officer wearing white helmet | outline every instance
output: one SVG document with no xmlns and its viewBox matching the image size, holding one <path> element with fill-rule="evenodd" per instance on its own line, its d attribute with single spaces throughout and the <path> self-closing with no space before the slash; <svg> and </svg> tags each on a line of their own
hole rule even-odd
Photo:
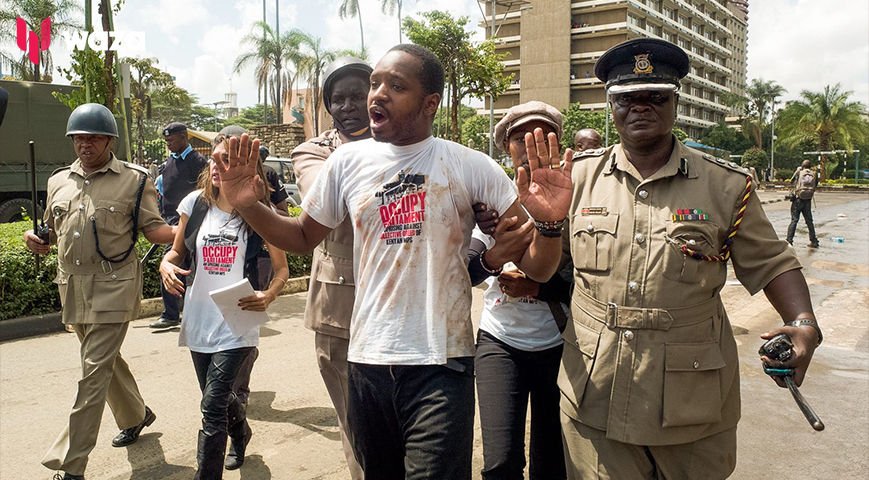
<svg viewBox="0 0 869 480">
<path fill-rule="evenodd" d="M 69 166 L 56 170 L 48 181 L 45 220 L 50 228 L 49 238 L 42 240 L 30 230 L 23 235 L 27 247 L 36 254 L 48 254 L 51 245 L 57 245 L 57 282 L 63 307 L 62 321 L 73 329 L 81 343 L 82 376 L 68 422 L 42 461 L 46 467 L 66 473 L 54 477 L 59 480 L 82 480 L 90 451 L 95 447 L 104 407 L 107 401 L 121 433 L 112 440 L 112 446 L 121 447 L 134 443 L 144 427 L 152 424 L 156 417 L 144 403 L 129 367 L 119 352 L 131 320 L 138 318 L 142 288 L 142 273 L 135 249 L 135 241 L 140 231 L 152 243 L 162 244 L 171 243 L 175 232 L 160 217 L 155 189 L 146 169 L 117 159 L 112 152 L 114 139 L 118 137 L 117 124 L 111 111 L 103 105 L 90 103 L 75 108 L 68 121 L 67 136 L 72 139 L 78 158 Z"/>
</svg>

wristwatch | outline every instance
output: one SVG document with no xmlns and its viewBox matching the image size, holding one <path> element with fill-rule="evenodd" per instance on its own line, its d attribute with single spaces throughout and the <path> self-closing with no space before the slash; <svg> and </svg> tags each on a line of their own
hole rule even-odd
<svg viewBox="0 0 869 480">
<path fill-rule="evenodd" d="M 804 325 L 813 327 L 816 331 L 818 335 L 818 346 L 822 343 L 823 339 L 823 335 L 816 321 L 811 319 L 805 318 L 799 318 L 785 324 L 788 326 L 798 327 Z"/>
</svg>

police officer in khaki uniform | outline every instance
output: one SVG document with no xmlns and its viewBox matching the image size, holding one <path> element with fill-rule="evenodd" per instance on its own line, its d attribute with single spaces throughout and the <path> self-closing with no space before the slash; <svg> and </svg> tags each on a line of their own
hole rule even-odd
<svg viewBox="0 0 869 480">
<path fill-rule="evenodd" d="M 68 121 L 67 136 L 72 138 L 78 158 L 69 166 L 56 171 L 48 181 L 45 218 L 51 230 L 47 244 L 29 231 L 25 235 L 25 244 L 36 254 L 47 254 L 51 244 L 58 244 L 58 274 L 56 279 L 63 307 L 62 318 L 64 323 L 72 326 L 81 343 L 82 376 L 68 423 L 42 461 L 49 469 L 65 471 L 65 476 L 55 475 L 58 480 L 83 480 L 89 453 L 95 446 L 105 403 L 109 404 L 121 433 L 112 442 L 113 446 L 125 446 L 135 442 L 144 427 L 152 424 L 156 417 L 144 403 L 130 369 L 119 352 L 130 321 L 138 317 L 142 291 L 142 272 L 134 247 L 135 239 L 140 230 L 150 242 L 161 244 L 170 243 L 174 237 L 173 228 L 166 225 L 159 214 L 155 189 L 146 169 L 120 161 L 111 152 L 114 140 L 118 135 L 117 125 L 110 110 L 100 104 L 85 104 L 75 109 Z"/>
<path fill-rule="evenodd" d="M 310 284 L 305 315 L 305 326 L 315 332 L 315 347 L 321 374 L 338 416 L 343 446 L 352 480 L 362 480 L 363 474 L 349 442 L 346 418 L 348 370 L 347 356 L 350 334 L 350 322 L 355 296 L 353 261 L 353 237 L 351 221 L 349 216 L 314 250 Z M 329 155 L 343 143 L 370 138 L 367 99 L 371 67 L 357 57 L 342 57 L 328 67 L 323 85 L 324 103 L 333 120 L 336 128 L 298 146 L 291 154 L 301 196 L 305 196 Z"/>
<path fill-rule="evenodd" d="M 738 357 L 732 329 L 719 295 L 727 276 L 726 262 L 730 260 L 738 280 L 753 294 L 763 290 L 786 324 L 761 336 L 785 333 L 793 340 L 795 356 L 785 365 L 796 369 L 795 382 L 802 382 L 814 351 L 821 341 L 801 266 L 786 242 L 779 240 L 763 212 L 746 170 L 683 146 L 672 133 L 676 117 L 680 79 L 688 73 L 689 59 L 679 47 L 657 39 L 633 39 L 613 47 L 598 60 L 594 72 L 606 85 L 621 144 L 580 155 L 572 173 L 574 190 L 570 213 L 569 243 L 575 267 L 571 322 L 564 333 L 565 344 L 560 375 L 562 422 L 569 478 L 639 479 L 644 478 L 691 479 L 728 477 L 736 465 L 736 426 L 740 416 Z"/>
</svg>

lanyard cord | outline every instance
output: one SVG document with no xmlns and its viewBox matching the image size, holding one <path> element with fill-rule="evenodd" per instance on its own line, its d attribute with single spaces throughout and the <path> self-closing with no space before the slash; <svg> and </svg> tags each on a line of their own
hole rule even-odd
<svg viewBox="0 0 869 480">
<path fill-rule="evenodd" d="M 747 175 L 745 188 L 742 194 L 742 203 L 732 226 L 726 239 L 718 255 L 712 256 L 700 253 L 690 248 L 686 245 L 682 245 L 680 249 L 682 253 L 695 259 L 699 260 L 725 263 L 730 257 L 730 251 L 733 240 L 736 235 L 741 223 L 750 195 L 752 187 L 752 177 Z"/>
<path fill-rule="evenodd" d="M 92 226 L 95 242 L 96 250 L 97 252 L 103 260 L 113 263 L 119 263 L 126 260 L 135 247 L 138 234 L 138 219 L 141 201 L 145 184 L 148 177 L 146 174 L 142 174 L 142 179 L 138 188 L 135 209 L 133 213 L 133 227 L 131 232 L 132 242 L 130 246 L 125 253 L 120 254 L 113 259 L 106 257 L 100 248 L 99 241 L 95 219 L 95 216 L 91 218 Z"/>
</svg>

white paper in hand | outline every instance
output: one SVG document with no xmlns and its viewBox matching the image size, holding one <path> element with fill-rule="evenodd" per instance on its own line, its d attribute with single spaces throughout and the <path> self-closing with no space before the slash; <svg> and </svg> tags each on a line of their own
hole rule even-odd
<svg viewBox="0 0 869 480">
<path fill-rule="evenodd" d="M 254 294 L 254 290 L 248 279 L 245 278 L 234 284 L 218 289 L 210 291 L 209 294 L 222 313 L 227 324 L 234 335 L 240 337 L 255 327 L 263 324 L 267 322 L 269 318 L 266 312 L 260 312 L 244 310 L 238 305 L 239 299 L 250 296 Z"/>
</svg>

